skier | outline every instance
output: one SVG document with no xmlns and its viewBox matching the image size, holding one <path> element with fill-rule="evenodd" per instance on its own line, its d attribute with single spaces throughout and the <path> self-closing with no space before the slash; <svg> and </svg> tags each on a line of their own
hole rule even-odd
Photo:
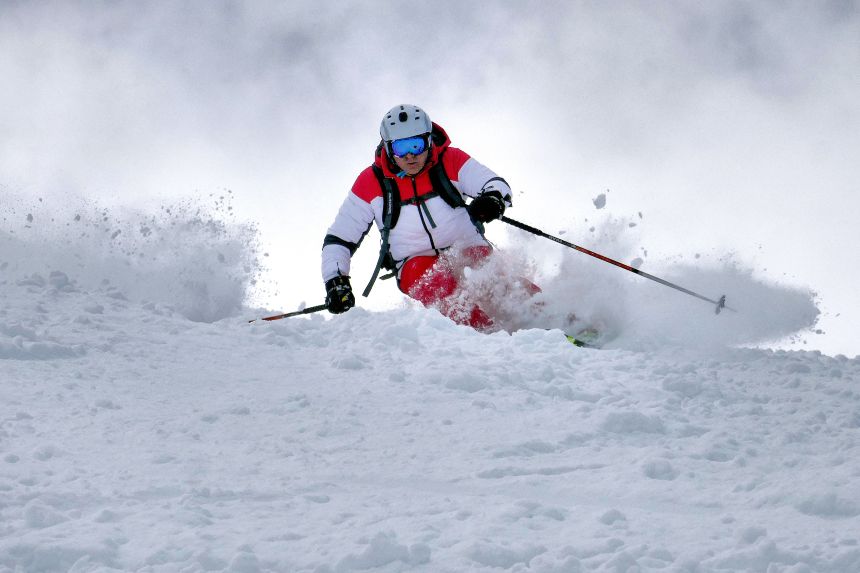
<svg viewBox="0 0 860 573">
<path fill-rule="evenodd" d="M 356 304 L 349 277 L 351 259 L 374 220 L 382 235 L 382 247 L 374 276 L 366 290 L 367 294 L 381 266 L 395 273 L 399 289 L 412 298 L 435 308 L 459 324 L 467 324 L 478 330 L 491 330 L 494 321 L 480 306 L 459 296 L 464 267 L 478 265 L 492 253 L 492 246 L 484 235 L 484 224 L 500 218 L 511 203 L 511 189 L 505 180 L 460 149 L 453 147 L 446 132 L 431 120 L 423 109 L 407 104 L 396 106 L 386 113 L 380 125 L 381 141 L 376 150 L 374 163 L 360 173 L 325 237 L 322 252 L 322 276 L 327 294 L 325 304 L 330 313 L 343 313 Z"/>
</svg>

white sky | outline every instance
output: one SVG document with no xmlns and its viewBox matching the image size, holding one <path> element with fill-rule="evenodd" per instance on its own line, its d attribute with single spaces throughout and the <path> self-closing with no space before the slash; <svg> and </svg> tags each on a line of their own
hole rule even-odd
<svg viewBox="0 0 860 573">
<path fill-rule="evenodd" d="M 730 252 L 766 279 L 811 288 L 820 294 L 824 335 L 810 338 L 807 347 L 851 355 L 860 353 L 860 305 L 857 301 L 860 188 L 860 10 L 858 2 L 534 2 L 460 3 L 341 2 L 329 4 L 310 2 L 10 3 L 0 4 L 0 189 L 42 197 L 74 193 L 107 201 L 151 204 L 230 188 L 239 217 L 258 222 L 279 293 L 267 300 L 277 310 L 322 302 L 318 255 L 323 235 L 357 173 L 371 161 L 381 115 L 396 103 L 418 103 L 446 128 L 456 144 L 505 176 L 518 194 L 511 216 L 551 232 L 569 230 L 568 238 L 588 246 L 585 219 L 595 214 L 592 198 L 609 189 L 606 211 L 623 218 L 643 213 L 637 242 L 649 252 L 644 269 L 656 273 L 669 261 L 694 262 L 696 252 L 714 257 Z M 376 256 L 377 236 L 370 234 L 352 272 L 362 287 Z M 382 283 L 363 306 L 379 309 L 400 300 L 391 283 Z M 508 230 L 495 223 L 489 237 L 503 240 Z"/>
</svg>

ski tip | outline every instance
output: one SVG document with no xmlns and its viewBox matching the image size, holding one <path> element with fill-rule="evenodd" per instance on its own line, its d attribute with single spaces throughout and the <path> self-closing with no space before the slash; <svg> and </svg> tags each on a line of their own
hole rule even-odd
<svg viewBox="0 0 860 573">
<path fill-rule="evenodd" d="M 582 340 L 578 339 L 571 335 L 564 335 L 569 342 L 578 347 L 591 348 L 595 349 L 600 347 L 596 345 L 586 342 Z"/>
</svg>

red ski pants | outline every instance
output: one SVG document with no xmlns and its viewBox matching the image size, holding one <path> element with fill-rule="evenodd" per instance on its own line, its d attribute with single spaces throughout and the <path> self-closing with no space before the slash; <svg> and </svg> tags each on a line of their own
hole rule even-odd
<svg viewBox="0 0 860 573">
<path fill-rule="evenodd" d="M 489 246 L 476 246 L 465 249 L 462 253 L 462 263 L 455 268 L 447 256 L 417 256 L 409 259 L 400 271 L 399 287 L 402 292 L 425 305 L 434 307 L 457 323 L 467 325 L 479 330 L 485 330 L 493 325 L 493 321 L 477 304 L 459 303 L 452 298 L 460 284 L 463 267 L 477 264 L 491 254 L 492 250 Z"/>
</svg>

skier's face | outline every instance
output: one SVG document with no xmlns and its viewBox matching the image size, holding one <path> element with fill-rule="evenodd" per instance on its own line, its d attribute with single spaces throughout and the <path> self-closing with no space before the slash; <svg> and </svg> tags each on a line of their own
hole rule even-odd
<svg viewBox="0 0 860 573">
<path fill-rule="evenodd" d="M 426 150 L 418 155 L 408 154 L 402 157 L 394 156 L 394 161 L 398 167 L 408 175 L 413 176 L 419 173 L 424 167 L 427 161 L 430 150 Z"/>
</svg>

